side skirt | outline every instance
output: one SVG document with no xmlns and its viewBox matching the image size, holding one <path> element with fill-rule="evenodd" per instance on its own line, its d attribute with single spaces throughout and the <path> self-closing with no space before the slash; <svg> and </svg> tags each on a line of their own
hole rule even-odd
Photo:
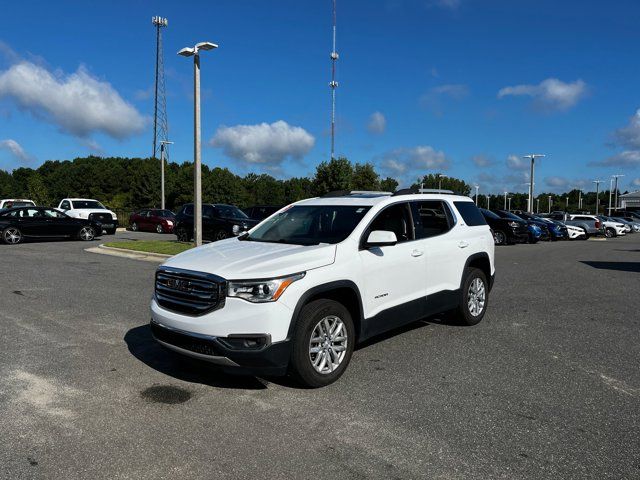
<svg viewBox="0 0 640 480">
<path fill-rule="evenodd" d="M 399 305 L 392 307 L 377 314 L 373 317 L 367 318 L 362 322 L 361 331 L 359 337 L 359 341 L 363 341 L 380 334 L 399 327 L 406 325 L 435 314 L 444 312 L 455 308 L 458 306 L 460 295 L 460 290 L 446 290 Z"/>
</svg>

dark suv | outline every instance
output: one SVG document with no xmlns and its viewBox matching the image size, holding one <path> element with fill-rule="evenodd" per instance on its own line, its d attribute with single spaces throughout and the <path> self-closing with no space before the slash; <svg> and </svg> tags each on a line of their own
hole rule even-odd
<svg viewBox="0 0 640 480">
<path fill-rule="evenodd" d="M 202 226 L 203 240 L 214 241 L 238 235 L 244 231 L 248 230 L 257 224 L 258 222 L 247 217 L 247 215 L 235 206 L 223 204 L 203 204 L 202 209 Z M 185 204 L 176 215 L 174 231 L 179 241 L 191 241 L 193 238 L 194 224 L 194 204 Z"/>
<path fill-rule="evenodd" d="M 529 239 L 528 227 L 526 221 L 520 219 L 502 218 L 495 213 L 485 209 L 479 208 L 486 221 L 493 231 L 496 244 L 503 245 L 517 243 L 527 243 Z"/>
</svg>

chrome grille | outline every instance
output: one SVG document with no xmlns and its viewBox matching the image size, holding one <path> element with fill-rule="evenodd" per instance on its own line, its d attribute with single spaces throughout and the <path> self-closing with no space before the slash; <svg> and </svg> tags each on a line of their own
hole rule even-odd
<svg viewBox="0 0 640 480">
<path fill-rule="evenodd" d="M 101 223 L 113 223 L 113 220 L 111 214 L 107 213 L 90 213 L 88 217 L 89 220 Z"/>
<path fill-rule="evenodd" d="M 166 309 L 191 315 L 201 315 L 223 307 L 225 302 L 227 291 L 227 283 L 225 279 L 216 275 L 168 267 L 161 267 L 156 271 L 155 292 L 156 301 L 159 305 Z"/>
</svg>

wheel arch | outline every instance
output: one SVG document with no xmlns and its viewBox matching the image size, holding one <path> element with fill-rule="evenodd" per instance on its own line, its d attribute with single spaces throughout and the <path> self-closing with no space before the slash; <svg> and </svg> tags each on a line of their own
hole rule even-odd
<svg viewBox="0 0 640 480">
<path fill-rule="evenodd" d="M 466 261 L 460 283 L 460 288 L 462 288 L 465 276 L 465 271 L 469 268 L 479 268 L 485 275 L 489 284 L 489 290 L 491 290 L 493 283 L 493 277 L 491 273 L 491 264 L 489 256 L 486 252 L 478 252 L 468 257 Z"/>
<path fill-rule="evenodd" d="M 358 287 L 353 281 L 347 280 L 339 280 L 313 287 L 307 291 L 301 296 L 296 305 L 291 319 L 287 336 L 287 340 L 292 338 L 299 315 L 303 307 L 310 302 L 319 299 L 330 299 L 338 302 L 345 306 L 351 315 L 353 321 L 356 334 L 356 341 L 360 336 L 363 323 L 363 309 L 361 295 Z"/>
</svg>

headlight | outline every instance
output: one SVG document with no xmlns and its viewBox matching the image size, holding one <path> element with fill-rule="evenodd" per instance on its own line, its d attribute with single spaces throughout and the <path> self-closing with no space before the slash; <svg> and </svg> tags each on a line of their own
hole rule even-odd
<svg viewBox="0 0 640 480">
<path fill-rule="evenodd" d="M 276 301 L 282 294 L 290 284 L 304 277 L 306 273 L 302 272 L 291 276 L 265 280 L 245 281 L 229 281 L 227 297 L 238 297 L 253 303 L 263 303 Z"/>
<path fill-rule="evenodd" d="M 112 213 L 111 216 L 112 216 L 112 220 L 117 220 L 117 215 Z"/>
<path fill-rule="evenodd" d="M 167 225 L 171 225 L 169 226 L 173 225 L 173 221 L 171 220 L 166 220 Z"/>
<path fill-rule="evenodd" d="M 508 223 L 510 227 L 511 227 L 515 228 L 519 226 L 520 225 L 516 222 L 512 221 Z"/>
<path fill-rule="evenodd" d="M 240 226 L 236 224 L 232 226 L 232 233 L 237 236 L 239 234 L 240 230 Z"/>
</svg>

